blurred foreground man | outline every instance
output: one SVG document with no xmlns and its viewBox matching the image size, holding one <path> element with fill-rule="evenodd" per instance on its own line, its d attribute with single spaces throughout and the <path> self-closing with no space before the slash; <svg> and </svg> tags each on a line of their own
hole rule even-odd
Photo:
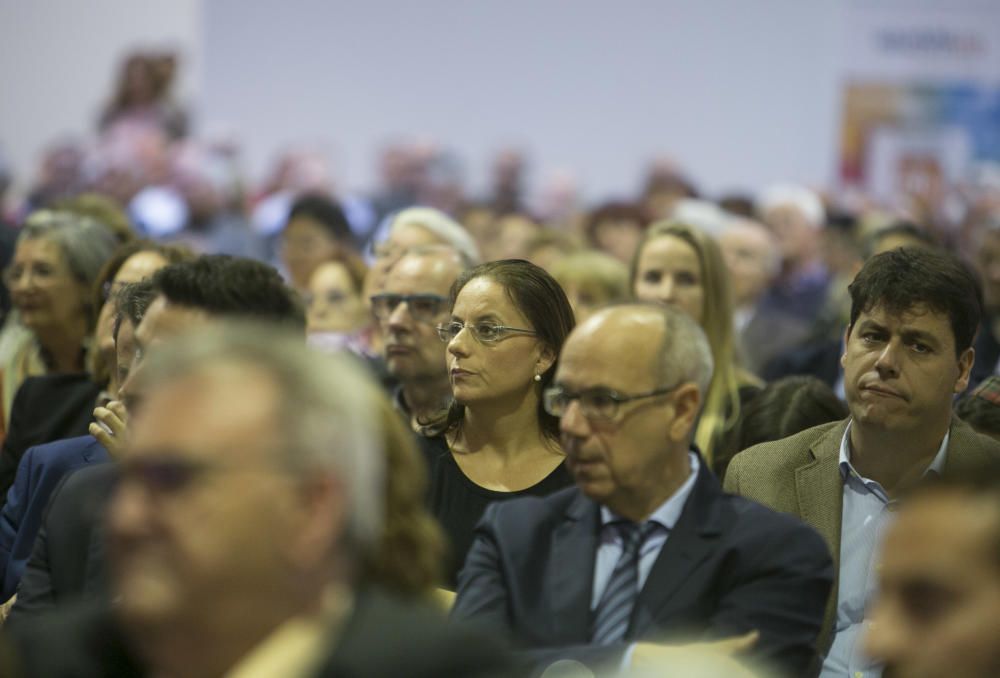
<svg viewBox="0 0 1000 678">
<path fill-rule="evenodd" d="M 382 527 L 384 453 L 378 447 L 374 387 L 348 359 L 319 355 L 303 347 L 301 339 L 263 327 L 238 325 L 199 332 L 162 347 L 144 364 L 140 379 L 145 398 L 132 414 L 130 439 L 107 515 L 108 555 L 114 604 L 110 609 L 69 609 L 16 626 L 18 643 L 28 676 L 150 676 L 158 678 L 214 678 L 220 676 L 481 676 L 500 667 L 496 653 L 472 635 L 450 629 L 433 613 L 354 586 L 360 554 L 379 539 Z"/>
<path fill-rule="evenodd" d="M 896 678 L 993 678 L 1000 675 L 1000 466 L 994 464 L 926 486 L 900 512 L 883 545 L 883 560 L 879 576 L 881 589 L 872 612 L 872 621 L 866 634 L 866 651 L 886 664 L 886 674 Z"/>
<path fill-rule="evenodd" d="M 766 665 L 779 675 L 802 676 L 818 661 L 815 645 L 833 575 L 830 556 L 819 535 L 795 519 L 746 500 L 724 494 L 704 460 L 691 445 L 693 430 L 713 368 L 705 334 L 686 315 L 667 306 L 630 304 L 598 312 L 572 332 L 563 347 L 553 387 L 545 391 L 545 409 L 561 419 L 562 443 L 577 486 L 546 497 L 517 499 L 492 505 L 484 515 L 460 578 L 453 618 L 480 622 L 513 639 L 528 663 L 539 669 L 561 660 L 573 660 L 600 672 L 625 667 L 672 670 L 679 655 L 696 643 L 722 641 L 715 649 Z"/>
<path fill-rule="evenodd" d="M 850 417 L 843 421 L 817 426 L 788 438 L 755 446 L 735 456 L 725 479 L 726 489 L 803 518 L 824 536 L 838 565 L 838 581 L 827 607 L 822 646 L 828 650 L 822 672 L 823 677 L 873 678 L 882 671 L 860 651 L 868 603 L 876 589 L 877 547 L 893 517 L 899 495 L 925 477 L 947 474 L 969 465 L 1000 458 L 1000 443 L 981 435 L 952 415 L 952 399 L 966 388 L 974 359 L 973 340 L 980 320 L 980 304 L 975 279 L 961 262 L 943 252 L 905 247 L 869 258 L 850 286 L 851 312 L 842 361 Z"/>
</svg>

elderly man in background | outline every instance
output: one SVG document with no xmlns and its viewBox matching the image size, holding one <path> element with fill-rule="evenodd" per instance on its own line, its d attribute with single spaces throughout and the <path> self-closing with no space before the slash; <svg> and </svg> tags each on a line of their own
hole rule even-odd
<svg viewBox="0 0 1000 678">
<path fill-rule="evenodd" d="M 759 198 L 757 207 L 763 221 L 774 233 L 781 255 L 781 271 L 762 303 L 765 308 L 779 310 L 799 318 L 808 323 L 815 319 L 826 298 L 829 275 L 820 257 L 821 231 L 825 225 L 825 210 L 819 196 L 807 188 L 789 184 L 778 184 L 767 188 Z"/>
<path fill-rule="evenodd" d="M 777 240 L 773 233 L 756 221 L 744 218 L 733 218 L 728 221 L 718 238 L 732 282 L 734 314 L 734 325 L 738 338 L 738 351 L 745 367 L 759 376 L 772 358 L 805 341 L 809 333 L 808 323 L 777 308 L 769 308 L 763 303 L 768 291 L 780 272 L 781 257 Z"/>
<path fill-rule="evenodd" d="M 349 359 L 310 352 L 299 337 L 260 326 L 216 327 L 181 339 L 151 355 L 139 377 L 145 398 L 133 416 L 129 446 L 108 511 L 108 548 L 115 608 L 69 610 L 17 629 L 22 659 L 31 675 L 147 675 L 162 678 L 206 678 L 218 676 L 482 676 L 498 668 L 499 658 L 490 645 L 465 632 L 449 629 L 434 613 L 355 586 L 360 553 L 380 538 L 384 502 L 383 457 L 378 441 L 375 387 Z"/>
<path fill-rule="evenodd" d="M 694 426 L 713 367 L 705 334 L 686 314 L 667 306 L 630 304 L 600 311 L 570 333 L 560 357 L 554 386 L 545 393 L 545 408 L 560 419 L 563 449 L 577 485 L 544 498 L 522 498 L 492 505 L 484 515 L 460 578 L 453 619 L 481 622 L 512 638 L 535 667 L 568 658 L 599 671 L 628 665 L 669 667 L 679 645 L 750 635 L 735 642 L 741 659 L 762 662 L 783 674 L 801 676 L 817 663 L 815 644 L 833 575 L 830 556 L 819 535 L 799 521 L 740 498 L 724 494 L 703 458 L 691 446 Z"/>
</svg>

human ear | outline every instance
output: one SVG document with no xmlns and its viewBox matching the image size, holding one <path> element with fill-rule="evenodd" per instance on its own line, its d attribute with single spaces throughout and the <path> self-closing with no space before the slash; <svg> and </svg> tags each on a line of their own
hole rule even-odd
<svg viewBox="0 0 1000 678">
<path fill-rule="evenodd" d="M 972 367 L 974 363 L 975 356 L 975 352 L 974 348 L 970 347 L 963 352 L 959 358 L 958 363 L 960 371 L 959 377 L 954 386 L 954 393 L 958 394 L 964 392 L 968 386 Z"/>
<path fill-rule="evenodd" d="M 840 358 L 840 363 L 842 368 L 846 367 L 847 352 L 847 348 L 851 332 L 853 328 L 850 324 L 845 329 L 845 330 L 842 342 L 843 344 L 843 352 Z"/>
<path fill-rule="evenodd" d="M 536 361 L 534 373 L 537 375 L 544 375 L 555 363 L 558 355 L 550 348 L 546 346 L 541 351 L 537 360 Z"/>
<path fill-rule="evenodd" d="M 673 397 L 674 417 L 669 426 L 668 435 L 673 442 L 680 443 L 689 438 L 699 414 L 702 402 L 702 398 L 699 388 L 693 383 L 688 382 L 681 385 L 675 390 Z"/>
</svg>

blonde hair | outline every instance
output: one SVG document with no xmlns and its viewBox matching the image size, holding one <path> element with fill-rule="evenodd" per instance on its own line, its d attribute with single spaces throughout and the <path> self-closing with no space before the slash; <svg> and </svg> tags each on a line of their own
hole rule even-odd
<svg viewBox="0 0 1000 678">
<path fill-rule="evenodd" d="M 695 442 L 710 465 L 713 461 L 714 452 L 721 447 L 725 435 L 732 431 L 739 418 L 740 408 L 739 387 L 757 383 L 753 377 L 740 368 L 736 362 L 730 284 L 722 253 L 716 241 L 707 233 L 680 221 L 664 220 L 652 224 L 639 244 L 631 262 L 629 285 L 634 297 L 640 256 L 646 245 L 657 238 L 672 236 L 689 244 L 696 253 L 700 266 L 703 291 L 702 327 L 708 340 L 714 366 L 694 438 Z"/>
<path fill-rule="evenodd" d="M 583 250 L 561 257 L 552 267 L 551 274 L 563 288 L 574 284 L 598 300 L 599 304 L 608 304 L 625 300 L 629 295 L 629 272 L 627 267 L 617 259 L 599 250 Z"/>
</svg>

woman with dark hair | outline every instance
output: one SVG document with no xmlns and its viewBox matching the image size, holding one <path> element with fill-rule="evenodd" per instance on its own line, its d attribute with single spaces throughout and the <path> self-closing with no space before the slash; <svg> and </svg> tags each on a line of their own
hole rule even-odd
<svg viewBox="0 0 1000 678">
<path fill-rule="evenodd" d="M 556 281 L 541 268 L 524 260 L 504 260 L 484 263 L 463 273 L 451 289 L 451 320 L 438 328 L 442 339 L 447 342 L 447 360 L 454 401 L 443 421 L 430 428 L 443 435 L 448 446 L 430 457 L 430 507 L 451 540 L 451 560 L 446 570 L 446 585 L 452 587 L 473 537 L 474 527 L 489 503 L 524 495 L 542 496 L 572 484 L 571 477 L 563 466 L 564 454 L 559 443 L 559 420 L 542 409 L 542 392 L 552 381 L 559 352 L 575 321 L 567 297 Z"/>
<path fill-rule="evenodd" d="M 719 473 L 722 478 L 729 462 L 736 453 L 760 443 L 782 439 L 823 423 L 842 420 L 848 416 L 848 410 L 825 382 L 810 376 L 790 376 L 775 381 L 769 384 L 743 407 L 733 441 L 728 450 L 721 450 L 715 462 Z"/>
</svg>

